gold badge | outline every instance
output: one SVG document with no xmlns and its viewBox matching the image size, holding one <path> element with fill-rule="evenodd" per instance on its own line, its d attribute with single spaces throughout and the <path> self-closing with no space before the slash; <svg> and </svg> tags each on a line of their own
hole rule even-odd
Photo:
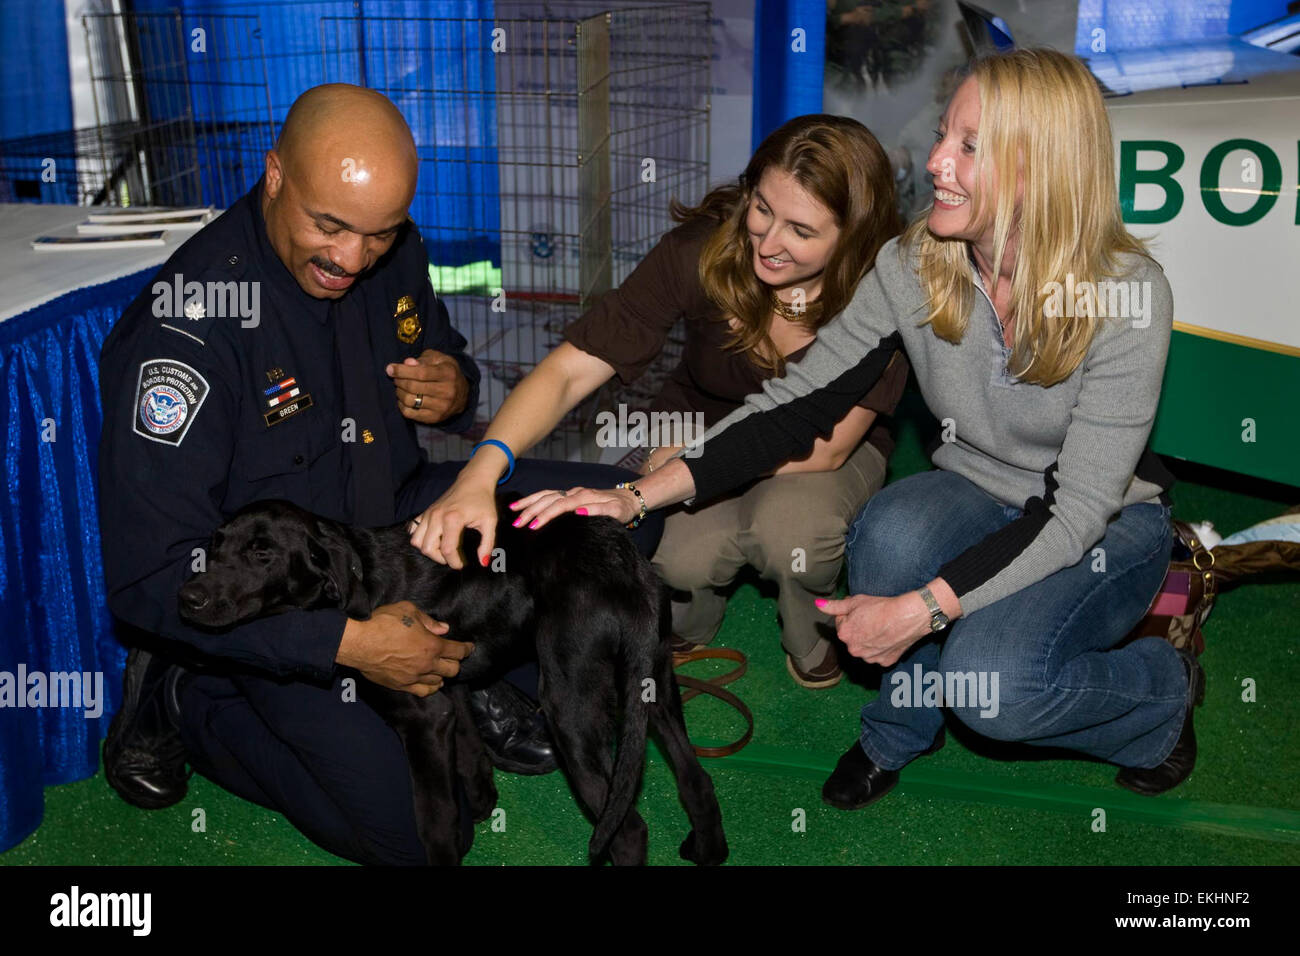
<svg viewBox="0 0 1300 956">
<path fill-rule="evenodd" d="M 415 343 L 423 331 L 423 327 L 411 296 L 401 296 L 397 303 L 394 316 L 396 323 L 396 334 L 400 341 L 406 344 L 411 344 Z"/>
</svg>

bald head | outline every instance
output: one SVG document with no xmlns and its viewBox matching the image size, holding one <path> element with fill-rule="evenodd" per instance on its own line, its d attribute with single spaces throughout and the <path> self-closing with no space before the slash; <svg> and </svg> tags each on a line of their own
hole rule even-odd
<svg viewBox="0 0 1300 956">
<path fill-rule="evenodd" d="M 353 171 L 351 182 L 361 186 L 386 179 L 400 185 L 408 180 L 412 193 L 418 168 L 415 143 L 404 119 L 392 102 L 376 91 L 346 84 L 328 84 L 310 89 L 301 95 L 291 107 L 276 145 L 276 151 L 282 162 L 294 172 L 324 170 L 337 174 L 350 164 Z"/>
<path fill-rule="evenodd" d="M 345 84 L 330 84 L 307 90 L 292 105 L 275 148 L 267 156 L 263 208 L 269 238 L 278 255 L 306 292 L 318 298 L 337 298 L 390 247 L 406 220 L 418 176 L 418 158 L 412 134 L 398 109 L 381 93 Z"/>
</svg>

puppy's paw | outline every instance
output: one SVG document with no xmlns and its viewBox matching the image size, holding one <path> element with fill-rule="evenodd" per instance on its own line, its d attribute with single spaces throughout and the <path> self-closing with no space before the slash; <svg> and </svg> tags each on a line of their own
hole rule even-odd
<svg viewBox="0 0 1300 956">
<path fill-rule="evenodd" d="M 725 839 L 721 835 L 715 840 L 701 840 L 696 831 L 692 830 L 680 846 L 679 853 L 682 858 L 700 865 L 720 865 L 726 860 L 729 851 Z"/>
</svg>

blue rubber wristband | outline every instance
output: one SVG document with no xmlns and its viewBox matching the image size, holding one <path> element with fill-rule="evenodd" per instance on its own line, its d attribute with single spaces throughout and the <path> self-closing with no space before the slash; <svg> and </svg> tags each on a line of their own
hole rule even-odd
<svg viewBox="0 0 1300 956">
<path fill-rule="evenodd" d="M 508 460 L 508 469 L 505 475 L 498 481 L 498 485 L 504 484 L 512 476 L 515 466 L 515 457 L 509 448 L 504 442 L 493 439 L 486 439 L 473 446 L 471 453 L 471 458 L 476 451 L 486 445 L 491 445 L 499 447 L 505 454 Z"/>
</svg>

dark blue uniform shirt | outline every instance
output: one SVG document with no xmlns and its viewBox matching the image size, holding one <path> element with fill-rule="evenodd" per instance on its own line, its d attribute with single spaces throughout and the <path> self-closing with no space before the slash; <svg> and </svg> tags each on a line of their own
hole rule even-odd
<svg viewBox="0 0 1300 956">
<path fill-rule="evenodd" d="M 178 249 L 112 328 L 102 351 L 99 377 L 105 421 L 99 452 L 101 525 L 109 606 L 115 615 L 135 627 L 279 674 L 329 678 L 346 621 L 342 610 L 293 611 L 213 634 L 190 628 L 178 618 L 177 594 L 217 526 L 250 501 L 280 498 L 332 519 L 354 523 L 353 450 L 345 439 L 363 442 L 371 455 L 387 448 L 392 471 L 391 522 L 409 517 L 431 500 L 430 485 L 439 479 L 417 443 L 414 424 L 401 415 L 385 366 L 432 349 L 454 356 L 471 385 L 466 410 L 437 426 L 452 432 L 468 429 L 477 403 L 479 372 L 429 283 L 427 258 L 417 228 L 408 221 L 388 253 L 339 300 L 315 299 L 304 292 L 269 244 L 261 208 L 261 183 Z M 359 421 L 351 398 L 345 406 L 343 362 L 367 362 L 352 349 L 335 347 L 338 319 L 349 314 L 368 331 L 375 391 Z"/>
</svg>

